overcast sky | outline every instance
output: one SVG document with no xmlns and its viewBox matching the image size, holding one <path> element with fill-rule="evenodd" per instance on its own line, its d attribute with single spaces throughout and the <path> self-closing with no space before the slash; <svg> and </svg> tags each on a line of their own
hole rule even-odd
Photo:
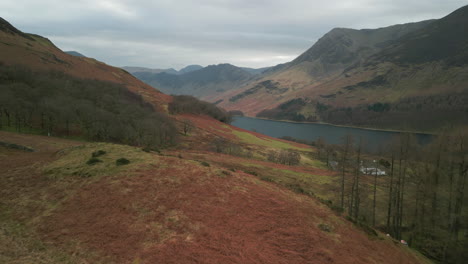
<svg viewBox="0 0 468 264">
<path fill-rule="evenodd" d="M 287 0 L 1 0 L 0 5 L 0 15 L 22 31 L 41 35 L 47 37 L 63 50 L 73 50 L 115 66 L 140 66 L 154 68 L 179 68 L 192 64 L 208 65 L 222 63 L 230 63 L 238 66 L 253 67 L 270 66 L 290 61 L 312 46 L 315 41 L 334 27 L 363 28 L 374 28 L 435 18 L 440 18 L 468 3 L 465 0 Z"/>
</svg>

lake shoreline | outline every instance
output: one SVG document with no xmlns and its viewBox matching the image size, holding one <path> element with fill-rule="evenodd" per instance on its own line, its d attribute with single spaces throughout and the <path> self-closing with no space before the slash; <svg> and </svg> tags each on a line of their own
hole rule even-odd
<svg viewBox="0 0 468 264">
<path fill-rule="evenodd" d="M 286 122 L 282 121 L 256 118 L 242 116 L 238 116 L 233 119 L 232 125 L 244 129 L 257 132 L 269 136 L 279 138 L 286 136 L 302 140 L 315 141 L 321 138 L 328 144 L 341 144 L 344 138 L 349 135 L 357 139 L 362 139 L 366 149 L 371 152 L 377 151 L 381 148 L 385 147 L 396 138 L 404 132 L 373 129 L 368 129 L 345 126 L 339 126 L 327 124 L 307 122 L 308 123 L 296 122 Z M 419 144 L 428 144 L 436 135 L 424 133 L 415 133 L 414 136 Z"/>
<path fill-rule="evenodd" d="M 342 125 L 338 125 L 330 123 L 322 122 L 303 122 L 287 120 L 272 119 L 256 117 L 246 116 L 234 116 L 234 118 L 237 117 L 243 117 L 253 119 L 282 122 L 298 124 L 308 124 L 327 125 L 336 127 L 347 128 L 351 128 L 365 130 L 378 131 L 387 132 L 404 133 L 417 134 L 426 135 L 437 136 L 438 134 L 430 132 L 418 131 L 409 131 L 393 129 L 384 129 L 365 127 L 354 126 Z"/>
</svg>

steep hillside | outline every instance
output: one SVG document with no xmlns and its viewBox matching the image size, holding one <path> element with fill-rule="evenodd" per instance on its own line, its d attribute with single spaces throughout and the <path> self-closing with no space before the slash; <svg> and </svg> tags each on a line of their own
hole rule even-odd
<svg viewBox="0 0 468 264">
<path fill-rule="evenodd" d="M 358 30 L 342 28 L 335 28 L 321 38 L 308 50 L 291 62 L 274 67 L 266 71 L 263 77 L 255 83 L 246 87 L 239 92 L 239 89 L 231 92 L 223 96 L 221 106 L 231 109 L 238 108 L 238 110 L 243 110 L 250 115 L 255 115 L 261 110 L 270 108 L 275 105 L 297 97 L 299 93 L 308 90 L 317 85 L 340 75 L 348 66 L 359 64 L 364 60 L 389 45 L 391 41 L 409 32 L 414 31 L 432 22 L 430 21 L 423 21 L 423 22 L 398 25 L 377 29 L 368 29 Z M 264 82 L 275 83 L 276 91 L 273 94 L 271 89 L 255 89 Z M 243 100 L 233 100 L 232 95 L 236 93 L 240 95 L 242 92 L 251 94 Z M 254 104 L 260 98 L 264 98 L 260 104 Z M 252 110 L 250 105 L 257 105 Z M 206 97 L 210 100 L 214 100 L 213 97 Z"/>
<path fill-rule="evenodd" d="M 75 77 L 93 80 L 107 81 L 123 85 L 131 91 L 143 96 L 144 99 L 151 103 L 162 111 L 170 100 L 170 96 L 163 94 L 152 87 L 142 82 L 130 74 L 121 69 L 110 66 L 91 58 L 73 56 L 63 52 L 47 39 L 37 35 L 24 33 L 17 29 L 0 17 L 0 62 L 7 65 L 22 65 L 26 66 L 32 70 L 43 71 L 58 71 Z"/>
<path fill-rule="evenodd" d="M 187 73 L 176 75 L 165 73 L 135 72 L 133 73 L 136 77 L 150 85 L 157 87 L 167 94 L 178 94 L 193 95 L 199 97 L 208 96 L 221 93 L 225 91 L 240 87 L 252 79 L 253 74 L 238 67 L 228 64 L 221 64 L 217 65 L 211 65 L 201 69 L 187 72 Z"/>
<path fill-rule="evenodd" d="M 394 26 L 372 30 L 334 29 L 321 38 L 313 47 L 293 61 L 270 70 L 257 82 L 244 88 L 206 99 L 217 101 L 223 100 L 219 105 L 229 110 L 242 110 L 246 115 L 301 121 L 320 121 L 338 124 L 388 128 L 433 130 L 446 125 L 458 126 L 467 123 L 466 112 L 468 74 L 467 59 L 468 11 L 468 7 L 464 7 L 441 19 Z"/>
<path fill-rule="evenodd" d="M 0 164 L 3 169 L 0 173 L 1 195 L 0 208 L 0 262 L 11 263 L 148 263 L 402 263 L 429 263 L 396 240 L 381 235 L 375 236 L 358 229 L 313 198 L 297 193 L 234 168 L 227 168 L 214 162 L 206 163 L 201 156 L 146 153 L 137 148 L 113 144 L 77 142 L 49 137 L 31 136 L 0 132 L 0 139 L 8 142 L 26 145 L 38 151 L 28 152 L 0 147 Z M 100 152 L 100 163 L 93 165 L 86 164 L 92 154 Z M 131 163 L 119 166 L 116 160 L 125 157 Z M 219 155 L 204 154 L 214 159 Z"/>
<path fill-rule="evenodd" d="M 400 39 L 389 48 L 372 58 L 371 62 L 376 61 L 388 61 L 400 64 L 421 64 L 436 61 L 442 61 L 446 62 L 448 66 L 463 66 L 468 64 L 468 28 L 467 24 L 468 18 L 468 5 L 455 11 L 446 17 L 439 20 L 411 34 L 406 35 Z"/>
</svg>

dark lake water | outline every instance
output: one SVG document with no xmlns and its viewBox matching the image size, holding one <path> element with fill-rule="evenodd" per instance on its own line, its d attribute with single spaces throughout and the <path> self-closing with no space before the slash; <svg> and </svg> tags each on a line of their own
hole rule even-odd
<svg viewBox="0 0 468 264">
<path fill-rule="evenodd" d="M 303 123 L 294 123 L 259 119 L 253 118 L 236 116 L 231 124 L 237 127 L 278 138 L 284 136 L 289 136 L 294 138 L 312 141 L 322 138 L 329 144 L 342 144 L 344 136 L 348 134 L 352 135 L 355 140 L 362 138 L 365 148 L 369 151 L 377 151 L 385 146 L 387 143 L 400 134 L 400 132 L 374 130 L 348 127 L 341 127 L 325 124 Z M 426 144 L 430 142 L 434 136 L 429 134 L 416 133 L 415 135 L 417 140 L 420 144 Z"/>
</svg>

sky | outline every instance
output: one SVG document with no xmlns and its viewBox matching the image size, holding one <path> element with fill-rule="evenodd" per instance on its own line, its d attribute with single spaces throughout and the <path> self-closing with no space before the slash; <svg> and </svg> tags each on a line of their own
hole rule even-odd
<svg viewBox="0 0 468 264">
<path fill-rule="evenodd" d="M 222 63 L 230 63 L 237 66 L 257 68 L 270 66 L 291 61 L 309 48 L 322 36 L 334 27 L 359 28 L 375 28 L 442 17 L 467 4 L 466 0 L 295 0 L 94 0 L 1 0 L 0 5 L 0 16 L 24 32 L 38 34 L 48 38 L 64 51 L 73 50 L 115 66 L 136 66 L 152 68 L 173 68 L 178 69 L 195 63 L 204 66 Z"/>
</svg>

